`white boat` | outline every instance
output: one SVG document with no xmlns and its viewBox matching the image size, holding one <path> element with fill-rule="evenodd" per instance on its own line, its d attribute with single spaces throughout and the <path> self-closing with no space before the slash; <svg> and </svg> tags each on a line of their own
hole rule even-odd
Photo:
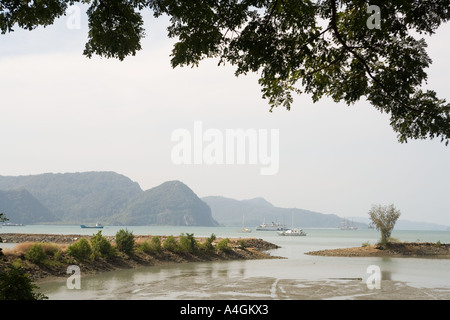
<svg viewBox="0 0 450 320">
<path fill-rule="evenodd" d="M 244 215 L 243 217 L 242 223 L 242 227 L 239 231 L 238 229 L 238 233 L 251 233 L 252 230 L 248 228 L 245 227 L 244 220 Z"/>
<path fill-rule="evenodd" d="M 273 222 L 270 224 L 266 224 L 264 221 L 260 226 L 256 227 L 256 230 L 259 231 L 284 231 L 289 229 L 283 224 L 281 224 Z"/>
<path fill-rule="evenodd" d="M 243 228 L 239 230 L 238 229 L 238 233 L 251 233 L 252 231 L 252 230 L 247 228 Z"/>
<path fill-rule="evenodd" d="M 291 229 L 283 231 L 277 231 L 278 235 L 283 236 L 306 236 L 306 234 L 303 230 L 294 228 L 295 229 Z"/>
</svg>

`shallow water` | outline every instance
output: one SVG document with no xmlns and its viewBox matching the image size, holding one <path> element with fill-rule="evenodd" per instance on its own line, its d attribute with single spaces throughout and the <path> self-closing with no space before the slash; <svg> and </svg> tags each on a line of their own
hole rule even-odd
<svg viewBox="0 0 450 320">
<path fill-rule="evenodd" d="M 379 239 L 379 233 L 375 230 L 344 231 L 333 229 L 306 229 L 307 237 L 280 237 L 274 232 L 263 231 L 246 234 L 237 233 L 236 228 L 178 227 L 126 227 L 135 234 L 176 235 L 183 233 L 192 233 L 196 236 L 208 236 L 213 233 L 220 237 L 253 237 L 265 239 L 282 247 L 269 252 L 273 255 L 283 257 L 287 259 L 235 261 L 178 264 L 109 272 L 98 275 L 83 276 L 81 269 L 81 289 L 68 289 L 64 280 L 39 283 L 40 290 L 51 299 L 348 299 L 383 299 L 388 297 L 398 299 L 450 299 L 450 259 L 412 258 L 367 258 L 325 257 L 305 255 L 309 251 L 360 246 L 366 242 L 373 244 Z M 26 226 L 2 228 L 0 232 L 84 234 L 92 234 L 98 231 L 94 229 L 82 229 L 77 226 Z M 450 232 L 436 231 L 394 231 L 392 236 L 402 241 L 420 241 L 450 243 Z M 368 289 L 366 282 L 372 274 L 367 270 L 370 265 L 377 265 L 381 271 L 381 288 L 373 290 Z M 119 230 L 125 227 L 105 227 L 101 233 L 105 235 L 113 235 Z"/>
</svg>

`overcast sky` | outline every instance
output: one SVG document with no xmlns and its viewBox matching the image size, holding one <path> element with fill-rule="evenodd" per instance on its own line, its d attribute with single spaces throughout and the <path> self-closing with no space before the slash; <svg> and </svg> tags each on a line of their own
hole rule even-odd
<svg viewBox="0 0 450 320">
<path fill-rule="evenodd" d="M 90 60 L 82 55 L 88 32 L 86 16 L 82 15 L 80 29 L 68 29 L 67 18 L 60 19 L 55 25 L 30 32 L 17 29 L 14 33 L 0 36 L 0 151 L 0 175 L 25 175 L 51 172 L 115 171 L 137 182 L 145 190 L 169 180 L 182 180 L 200 196 L 218 195 L 239 199 L 262 197 L 279 207 L 296 207 L 324 213 L 333 213 L 343 217 L 360 216 L 365 217 L 372 204 L 394 204 L 402 213 L 401 219 L 450 225 L 450 148 L 436 140 L 423 140 L 400 144 L 389 124 L 389 117 L 362 101 L 350 107 L 325 99 L 314 105 L 308 95 L 296 96 L 291 112 L 281 108 L 270 113 L 267 101 L 262 99 L 257 75 L 253 74 L 236 78 L 232 67 L 217 67 L 217 61 L 204 61 L 199 68 L 170 68 L 171 40 L 167 38 L 164 19 L 147 19 L 143 50 L 122 62 L 95 57 Z M 279 132 L 279 171 L 272 175 L 260 175 L 261 164 L 174 164 L 171 154 L 177 143 L 170 139 L 174 130 L 183 129 L 194 134 L 194 121 L 200 121 L 204 131 L 212 129 L 225 134 L 226 130 L 247 129 Z M 450 26 L 445 24 L 428 42 L 433 65 L 428 71 L 429 76 L 428 87 L 437 91 L 439 97 L 450 100 L 448 77 L 450 73 L 448 37 Z"/>
</svg>

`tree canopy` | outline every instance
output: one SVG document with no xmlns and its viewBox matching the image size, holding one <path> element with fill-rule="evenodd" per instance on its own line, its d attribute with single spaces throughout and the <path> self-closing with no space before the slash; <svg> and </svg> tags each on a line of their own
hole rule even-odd
<svg viewBox="0 0 450 320">
<path fill-rule="evenodd" d="M 280 106 L 290 109 L 293 102 L 293 94 L 308 93 L 315 103 L 325 96 L 351 105 L 364 98 L 380 111 L 390 115 L 390 124 L 401 142 L 416 139 L 440 138 L 447 146 L 450 138 L 450 104 L 438 97 L 435 91 L 423 88 L 427 78 L 425 70 L 432 62 L 426 51 L 427 44 L 421 34 L 433 35 L 438 27 L 449 19 L 450 0 L 394 0 L 390 1 L 328 0 L 221 0 L 186 1 L 174 0 L 54 0 L 27 1 L 5 0 L 0 2 L 0 28 L 3 33 L 12 32 L 14 25 L 31 30 L 40 25 L 45 26 L 53 23 L 55 19 L 64 15 L 69 4 L 88 3 L 89 34 L 84 53 L 88 57 L 96 55 L 123 60 L 141 49 L 141 40 L 144 36 L 142 10 L 152 10 L 155 17 L 166 15 L 170 17 L 168 36 L 177 39 L 171 54 L 171 66 L 196 66 L 205 58 L 218 58 L 221 64 L 228 63 L 236 67 L 235 75 L 258 72 L 263 97 L 268 99 L 271 109 Z M 375 28 L 371 19 L 379 19 Z"/>
<path fill-rule="evenodd" d="M 401 212 L 395 208 L 396 207 L 392 204 L 388 206 L 376 205 L 372 205 L 372 206 L 369 212 L 369 216 L 373 224 L 381 233 L 381 238 L 380 242 L 382 245 L 386 245 L 389 243 L 389 239 L 396 222 L 400 216 Z"/>
</svg>

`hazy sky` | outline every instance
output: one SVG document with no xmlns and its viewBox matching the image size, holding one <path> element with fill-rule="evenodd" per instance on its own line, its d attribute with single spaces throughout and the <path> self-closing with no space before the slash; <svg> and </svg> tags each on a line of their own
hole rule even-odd
<svg viewBox="0 0 450 320">
<path fill-rule="evenodd" d="M 80 29 L 68 29 L 67 18 L 60 19 L 55 25 L 30 32 L 17 29 L 14 33 L 0 36 L 0 148 L 1 152 L 0 175 L 25 175 L 51 172 L 115 171 L 139 183 L 144 190 L 154 187 L 167 180 L 182 180 L 200 196 L 217 195 L 239 199 L 263 197 L 277 206 L 300 208 L 348 217 L 366 216 L 372 204 L 394 204 L 402 213 L 401 219 L 432 222 L 450 225 L 450 148 L 436 140 L 423 140 L 400 144 L 389 124 L 389 117 L 362 101 L 350 107 L 325 99 L 314 105 L 308 95 L 296 96 L 291 112 L 281 108 L 270 113 L 267 101 L 262 99 L 257 75 L 253 74 L 236 78 L 232 67 L 217 67 L 217 61 L 204 61 L 199 68 L 170 68 L 171 40 L 167 38 L 164 19 L 147 18 L 143 50 L 122 62 L 95 57 L 90 60 L 82 55 L 88 32 L 86 16 L 82 15 Z M 194 121 L 200 121 L 204 131 L 211 129 L 224 134 L 226 130 L 247 129 L 279 132 L 279 171 L 273 175 L 260 175 L 261 164 L 174 164 L 171 154 L 176 142 L 170 140 L 174 130 L 184 129 L 194 134 Z M 448 36 L 450 27 L 447 23 L 428 42 L 433 65 L 428 71 L 429 77 L 428 86 L 438 92 L 438 96 L 450 100 L 447 77 L 450 73 Z"/>
</svg>

